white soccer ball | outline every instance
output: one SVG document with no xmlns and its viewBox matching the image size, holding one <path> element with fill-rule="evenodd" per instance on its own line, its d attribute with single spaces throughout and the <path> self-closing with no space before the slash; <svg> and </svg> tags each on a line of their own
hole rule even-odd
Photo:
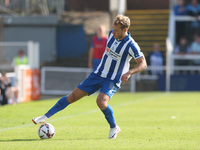
<svg viewBox="0 0 200 150">
<path fill-rule="evenodd" d="M 38 132 L 38 136 L 42 139 L 46 139 L 53 138 L 55 134 L 55 128 L 53 127 L 54 126 L 48 123 L 44 123 L 46 124 L 43 124 L 39 127 Z"/>
</svg>

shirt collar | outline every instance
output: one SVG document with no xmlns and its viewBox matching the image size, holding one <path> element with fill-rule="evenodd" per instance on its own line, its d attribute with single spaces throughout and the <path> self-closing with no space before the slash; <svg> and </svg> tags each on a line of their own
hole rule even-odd
<svg viewBox="0 0 200 150">
<path fill-rule="evenodd" d="M 127 36 L 121 40 L 117 40 L 117 41 L 121 41 L 125 42 L 129 39 L 131 35 L 129 31 L 128 34 L 128 36 Z"/>
</svg>

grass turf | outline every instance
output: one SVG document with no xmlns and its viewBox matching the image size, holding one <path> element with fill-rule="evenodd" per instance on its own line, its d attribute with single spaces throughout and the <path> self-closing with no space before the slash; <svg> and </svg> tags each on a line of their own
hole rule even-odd
<svg viewBox="0 0 200 150">
<path fill-rule="evenodd" d="M 89 96 L 71 105 L 66 109 L 53 116 L 47 122 L 52 124 L 55 128 L 56 134 L 53 139 L 43 140 L 39 139 L 37 132 L 39 125 L 35 125 L 30 121 L 33 117 L 42 115 L 57 102 L 57 99 L 43 100 L 20 104 L 12 106 L 0 106 L 0 149 L 4 150 L 9 149 L 18 149 L 22 150 L 33 149 L 59 149 L 85 150 L 89 149 L 96 150 L 113 149 L 124 150 L 128 149 L 133 150 L 200 150 L 200 108 L 200 93 L 196 92 L 189 92 L 169 93 L 147 92 L 145 93 L 119 93 L 115 94 L 109 103 L 113 108 L 116 120 L 122 131 L 118 136 L 117 139 L 111 140 L 107 138 L 109 131 L 109 127 L 101 111 L 97 108 L 95 100 L 96 99 L 96 95 Z"/>
</svg>

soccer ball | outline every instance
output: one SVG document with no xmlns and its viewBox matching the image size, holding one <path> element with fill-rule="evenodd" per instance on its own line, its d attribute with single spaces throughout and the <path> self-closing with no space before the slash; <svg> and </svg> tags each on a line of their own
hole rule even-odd
<svg viewBox="0 0 200 150">
<path fill-rule="evenodd" d="M 39 127 L 38 132 L 38 136 L 42 139 L 46 139 L 53 138 L 55 134 L 55 129 L 51 124 L 47 123 L 43 124 Z"/>
</svg>

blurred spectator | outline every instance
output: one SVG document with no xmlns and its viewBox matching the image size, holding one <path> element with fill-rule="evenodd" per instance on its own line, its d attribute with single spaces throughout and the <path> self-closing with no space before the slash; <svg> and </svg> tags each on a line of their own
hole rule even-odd
<svg viewBox="0 0 200 150">
<path fill-rule="evenodd" d="M 200 5 L 197 0 L 191 0 L 191 3 L 187 5 L 187 9 L 186 7 L 187 13 L 188 15 L 193 16 L 196 18 L 196 21 L 193 21 L 190 25 L 191 31 L 189 31 L 189 34 L 193 36 L 194 33 L 197 32 L 200 26 L 199 18 L 198 18 L 200 14 Z"/>
<path fill-rule="evenodd" d="M 180 39 L 179 43 L 176 47 L 174 53 L 177 54 L 186 54 L 191 52 L 191 50 L 186 37 L 184 36 L 183 35 Z"/>
<path fill-rule="evenodd" d="M 173 9 L 176 16 L 180 16 L 187 15 L 187 13 L 184 0 L 178 0 L 177 4 L 175 5 Z M 180 37 L 186 34 L 185 31 L 185 27 L 186 23 L 182 21 L 177 21 L 176 24 L 176 42 L 178 42 L 180 38 Z"/>
<path fill-rule="evenodd" d="M 177 54 L 183 55 L 187 54 L 191 52 L 190 45 L 188 43 L 187 38 L 183 36 L 182 38 L 181 36 L 179 43 L 175 48 L 174 53 Z M 185 60 L 176 60 L 175 63 L 177 65 L 189 65 L 189 61 Z"/>
<path fill-rule="evenodd" d="M 6 77 L 6 73 L 5 72 L 1 72 L 0 84 L 0 88 L 1 92 L 2 100 L 1 104 L 3 105 L 8 104 L 8 100 L 6 96 L 6 92 L 9 87 L 11 87 L 11 83 L 9 79 Z"/>
<path fill-rule="evenodd" d="M 200 34 L 198 34 L 195 39 L 196 40 L 192 42 L 191 47 L 191 53 L 194 54 L 200 54 Z M 193 65 L 200 65 L 200 60 L 193 60 Z"/>
<path fill-rule="evenodd" d="M 107 39 L 106 31 L 105 26 L 102 25 L 97 28 L 96 34 L 92 39 L 91 47 L 90 47 L 88 59 L 88 67 L 93 69 L 93 71 L 96 70 L 97 67 L 101 60 L 103 54 L 105 50 Z"/>
<path fill-rule="evenodd" d="M 150 53 L 149 58 L 149 63 L 151 67 L 161 67 L 163 66 L 164 58 L 160 50 L 160 45 L 157 43 L 156 42 L 153 46 L 153 51 Z M 160 69 L 152 69 L 151 72 L 151 74 L 156 75 L 162 74 L 162 70 Z"/>
<path fill-rule="evenodd" d="M 18 92 L 17 88 L 11 86 L 11 82 L 9 77 L 7 77 L 5 72 L 3 72 L 1 73 L 0 84 L 1 93 L 2 99 L 2 103 L 0 104 L 4 105 L 7 104 L 11 104 L 18 103 Z"/>
<path fill-rule="evenodd" d="M 0 105 L 2 105 L 3 99 L 1 92 L 1 87 L 0 89 Z"/>
<path fill-rule="evenodd" d="M 177 4 L 174 6 L 174 11 L 175 15 L 187 15 L 187 13 L 185 5 L 184 0 L 178 0 Z"/>
<path fill-rule="evenodd" d="M 199 5 L 198 0 L 191 0 L 191 3 L 187 5 L 187 9 L 186 7 L 187 13 L 188 15 L 198 17 L 200 14 L 200 3 Z"/>
<path fill-rule="evenodd" d="M 27 65 L 28 64 L 28 60 L 27 56 L 25 56 L 24 52 L 21 48 L 18 52 L 18 56 L 16 56 L 13 60 L 12 65 L 14 69 L 15 66 L 22 65 Z"/>
</svg>

